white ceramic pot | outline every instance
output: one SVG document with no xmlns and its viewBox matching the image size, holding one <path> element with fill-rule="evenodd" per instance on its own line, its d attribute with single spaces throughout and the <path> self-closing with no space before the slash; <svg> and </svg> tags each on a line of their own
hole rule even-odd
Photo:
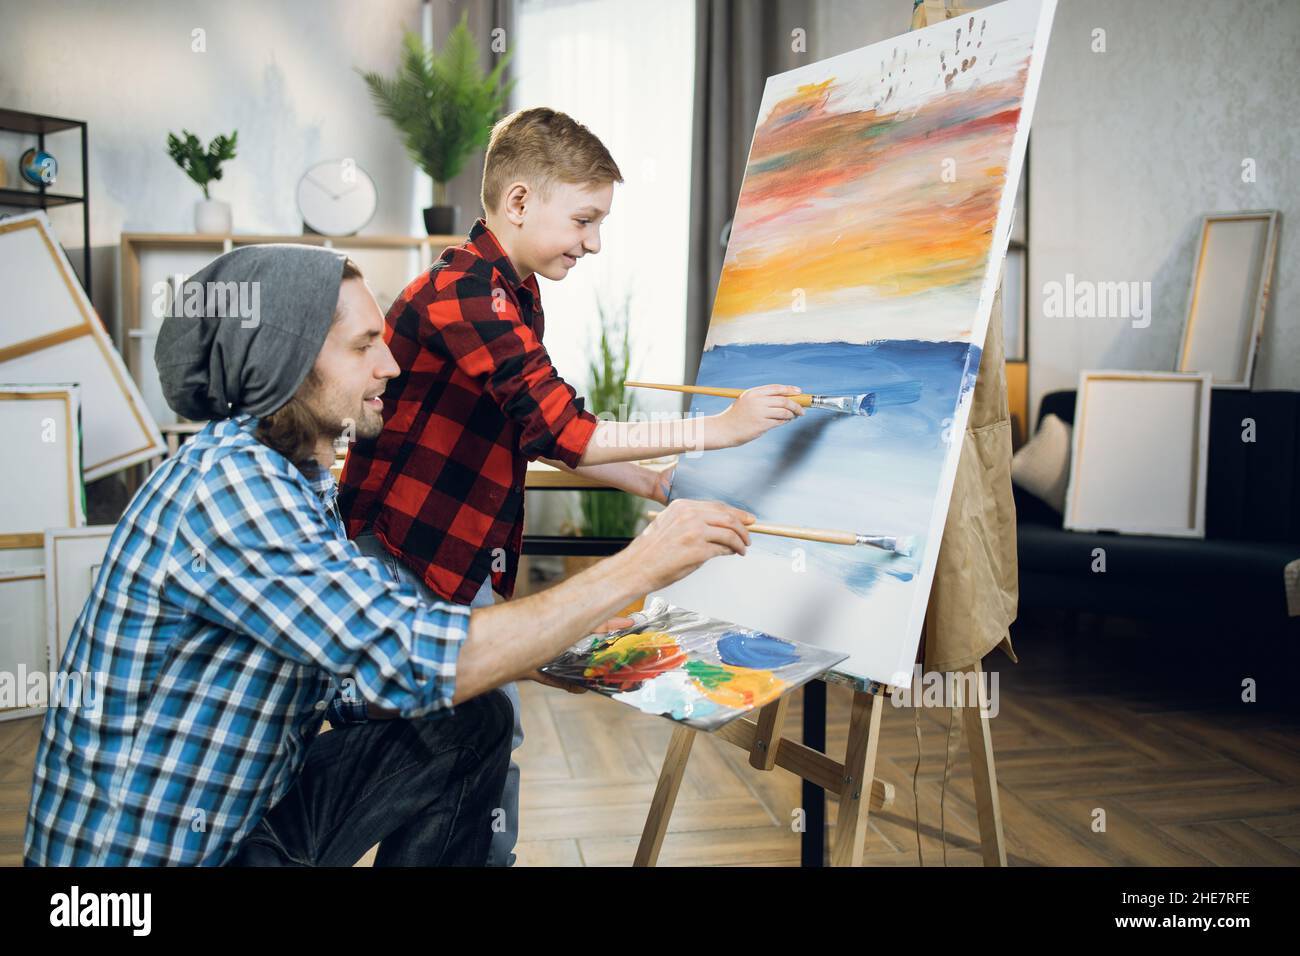
<svg viewBox="0 0 1300 956">
<path fill-rule="evenodd" d="M 230 205 L 224 201 L 216 200 L 204 200 L 196 203 L 195 210 L 195 228 L 197 233 L 206 234 L 229 235 L 232 231 L 232 214 Z"/>
</svg>

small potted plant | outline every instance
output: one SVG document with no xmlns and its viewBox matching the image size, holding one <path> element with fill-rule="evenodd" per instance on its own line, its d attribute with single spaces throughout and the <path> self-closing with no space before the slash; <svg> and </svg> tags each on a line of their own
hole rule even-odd
<svg viewBox="0 0 1300 956">
<path fill-rule="evenodd" d="M 600 337 L 598 346 L 588 368 L 587 408 L 594 412 L 629 413 L 635 410 L 635 400 L 625 391 L 623 383 L 631 376 L 629 321 L 630 297 L 626 297 L 617 312 L 608 309 L 598 300 L 597 309 L 600 316 Z M 620 491 L 604 490 L 584 490 L 578 492 L 580 519 L 575 530 L 582 537 L 633 537 L 647 504 L 642 498 Z M 601 559 L 567 556 L 565 560 L 566 575 L 572 575 Z"/>
<path fill-rule="evenodd" d="M 404 146 L 414 162 L 434 181 L 433 206 L 424 210 L 425 226 L 430 235 L 456 234 L 459 208 L 447 205 L 447 183 L 460 172 L 469 154 L 488 143 L 492 126 L 500 116 L 514 82 L 501 86 L 501 75 L 510 58 L 508 51 L 485 77 L 480 69 L 476 42 L 467 25 L 465 13 L 439 53 L 425 46 L 419 36 L 409 30 L 404 33 L 401 68 L 393 78 L 359 70 L 380 113 L 390 119 L 402 134 Z"/>
<path fill-rule="evenodd" d="M 201 234 L 230 235 L 232 230 L 231 208 L 227 202 L 211 199 L 208 183 L 222 178 L 221 164 L 236 157 L 237 131 L 232 131 L 229 137 L 220 134 L 213 138 L 206 149 L 195 134 L 182 129 L 184 140 L 169 132 L 167 139 L 168 151 L 174 161 L 203 191 L 204 199 L 195 205 L 195 230 Z"/>
</svg>

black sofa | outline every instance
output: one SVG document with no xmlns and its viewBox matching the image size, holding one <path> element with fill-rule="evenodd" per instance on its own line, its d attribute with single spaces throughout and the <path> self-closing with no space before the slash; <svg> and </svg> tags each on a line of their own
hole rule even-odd
<svg viewBox="0 0 1300 956">
<path fill-rule="evenodd" d="M 1028 492 L 1015 486 L 1021 609 L 1052 608 L 1066 611 L 1160 620 L 1234 643 L 1249 640 L 1277 665 L 1300 662 L 1300 617 L 1288 617 L 1282 569 L 1300 556 L 1300 391 L 1212 391 L 1206 485 L 1205 539 L 1067 531 L 1062 528 L 1062 516 Z M 1076 393 L 1072 390 L 1049 393 L 1042 399 L 1039 420 L 1050 413 L 1073 425 Z M 1093 573 L 1093 549 L 1105 548 L 1106 573 Z M 1255 421 L 1255 442 L 1242 441 L 1244 418 Z"/>
</svg>

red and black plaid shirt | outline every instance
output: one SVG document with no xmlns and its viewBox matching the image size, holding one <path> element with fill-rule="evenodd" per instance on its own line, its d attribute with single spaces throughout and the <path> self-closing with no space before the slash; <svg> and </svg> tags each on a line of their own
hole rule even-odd
<svg viewBox="0 0 1300 956">
<path fill-rule="evenodd" d="M 544 456 L 576 467 L 598 423 L 572 388 L 557 374 L 542 343 L 543 316 L 536 276 L 523 282 L 482 217 L 461 246 L 448 247 L 431 267 L 408 285 L 386 314 L 385 340 L 401 370 L 383 395 L 385 424 L 378 438 L 353 442 L 341 476 L 339 503 L 350 537 L 370 526 L 389 551 L 417 572 L 434 591 L 449 601 L 468 605 L 489 573 L 495 590 L 507 599 L 512 595 L 521 551 L 527 461 Z"/>
</svg>

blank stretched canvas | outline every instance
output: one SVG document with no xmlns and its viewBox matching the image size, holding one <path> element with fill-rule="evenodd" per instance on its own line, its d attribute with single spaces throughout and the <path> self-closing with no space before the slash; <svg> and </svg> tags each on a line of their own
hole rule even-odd
<svg viewBox="0 0 1300 956">
<path fill-rule="evenodd" d="M 81 386 L 85 420 L 84 479 L 90 481 L 167 452 L 162 437 L 121 357 L 113 345 L 42 211 L 0 222 L 0 383 L 74 382 Z"/>
<path fill-rule="evenodd" d="M 1211 372 L 1215 387 L 1249 388 L 1253 375 L 1254 363 L 1267 305 L 1277 241 L 1278 215 L 1276 211 L 1213 214 L 1204 217 L 1177 369 L 1186 372 Z"/>
<path fill-rule="evenodd" d="M 91 593 L 94 578 L 102 564 L 115 526 L 96 525 L 88 527 L 52 529 L 45 531 L 46 605 L 46 628 L 50 659 L 55 666 L 59 665 L 74 625 Z"/>
<path fill-rule="evenodd" d="M 27 678 L 38 672 L 48 674 L 50 669 L 45 633 L 44 570 L 38 566 L 0 571 L 0 721 L 30 716 L 41 712 L 44 701 L 38 706 L 29 706 Z"/>
<path fill-rule="evenodd" d="M 1079 378 L 1070 475 L 1063 526 L 1072 530 L 1107 531 L 1193 537 L 1204 537 L 1205 490 L 1211 374 L 1198 374 L 1110 371 L 1083 371 Z"/>
<path fill-rule="evenodd" d="M 0 385 L 0 432 L 5 438 L 6 467 L 0 469 L 0 548 L 42 548 L 46 528 L 80 526 L 84 521 L 80 452 L 78 387 L 74 385 Z"/>
</svg>

